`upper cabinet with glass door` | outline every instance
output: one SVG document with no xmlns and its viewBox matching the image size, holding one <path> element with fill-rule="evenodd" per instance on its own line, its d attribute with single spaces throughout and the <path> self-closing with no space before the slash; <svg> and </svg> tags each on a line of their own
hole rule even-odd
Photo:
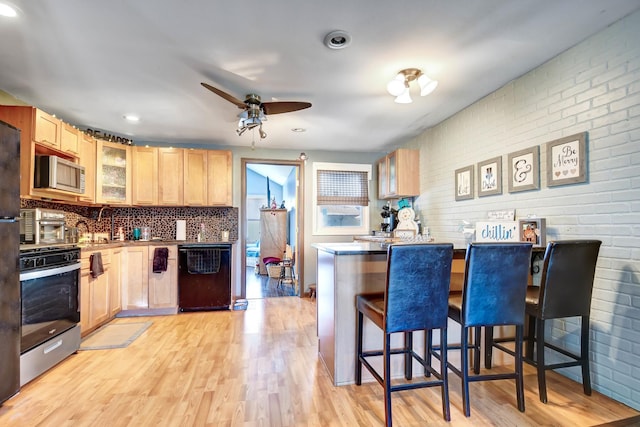
<svg viewBox="0 0 640 427">
<path fill-rule="evenodd" d="M 131 176 L 130 147 L 125 145 L 98 140 L 97 150 L 96 181 L 96 202 L 104 204 L 118 204 L 127 205 L 131 203 Z"/>
<path fill-rule="evenodd" d="M 393 199 L 405 197 L 412 197 L 420 195 L 419 184 L 419 151 L 410 149 L 398 149 L 378 161 L 378 195 L 379 199 Z"/>
</svg>

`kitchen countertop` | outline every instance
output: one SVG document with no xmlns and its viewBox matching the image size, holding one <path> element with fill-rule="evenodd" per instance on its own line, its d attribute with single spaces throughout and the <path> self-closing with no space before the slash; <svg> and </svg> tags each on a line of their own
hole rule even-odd
<svg viewBox="0 0 640 427">
<path fill-rule="evenodd" d="M 366 241 L 355 241 L 351 242 L 327 243 L 316 243 L 311 246 L 321 251 L 322 251 L 336 255 L 351 255 L 374 254 L 386 254 L 390 243 L 394 243 L 398 244 L 400 242 L 388 242 L 384 241 L 380 242 Z M 455 248 L 454 246 L 454 253 L 460 253 L 464 254 L 466 252 L 466 248 L 461 247 Z M 409 244 L 413 242 L 405 242 Z"/>
<path fill-rule="evenodd" d="M 220 244 L 232 245 L 235 242 L 229 241 L 225 242 L 221 241 L 209 241 L 201 242 L 186 240 L 188 241 L 180 240 L 151 240 L 147 241 L 135 240 L 129 240 L 125 241 L 112 241 L 105 243 L 88 243 L 76 244 L 82 251 L 93 251 L 103 249 L 107 249 L 119 247 L 142 246 L 150 246 L 185 245 L 197 245 Z"/>
<path fill-rule="evenodd" d="M 320 243 L 311 244 L 312 246 L 318 250 L 336 255 L 352 255 L 375 254 L 386 254 L 390 242 L 354 241 L 352 242 Z M 454 257 L 464 256 L 466 252 L 466 247 L 454 247 Z M 531 251 L 535 254 L 544 254 L 545 247 L 533 247 Z"/>
</svg>

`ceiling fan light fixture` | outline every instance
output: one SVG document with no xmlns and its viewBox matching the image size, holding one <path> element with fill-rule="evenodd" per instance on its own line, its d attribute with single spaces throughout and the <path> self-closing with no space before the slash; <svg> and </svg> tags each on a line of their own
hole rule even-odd
<svg viewBox="0 0 640 427">
<path fill-rule="evenodd" d="M 262 122 L 259 127 L 259 134 L 261 139 L 265 139 L 267 136 L 266 132 L 263 131 L 262 126 Z"/>
</svg>

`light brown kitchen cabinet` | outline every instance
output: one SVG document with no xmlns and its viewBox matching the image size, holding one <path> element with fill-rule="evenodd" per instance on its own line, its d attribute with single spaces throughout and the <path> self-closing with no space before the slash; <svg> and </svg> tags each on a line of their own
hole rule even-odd
<svg viewBox="0 0 640 427">
<path fill-rule="evenodd" d="M 149 308 L 177 308 L 178 304 L 178 286 L 177 282 L 178 274 L 178 258 L 177 256 L 178 250 L 176 245 L 167 246 L 168 252 L 167 268 L 165 272 L 153 272 L 153 262 L 155 253 L 155 249 L 165 247 L 165 246 L 150 246 L 149 251 L 148 296 Z"/>
<path fill-rule="evenodd" d="M 135 245 L 122 248 L 121 268 L 122 288 L 122 311 L 140 314 L 146 312 L 158 314 L 176 314 L 178 306 L 178 289 L 177 282 L 178 274 L 177 245 Z M 153 273 L 153 261 L 155 253 L 155 248 L 167 247 L 169 251 L 166 271 L 158 273 Z"/>
<path fill-rule="evenodd" d="M 109 302 L 110 318 L 114 317 L 121 311 L 122 305 L 122 282 L 121 278 L 122 272 L 122 247 L 117 247 L 112 249 L 111 262 L 109 269 L 109 287 L 110 291 Z"/>
<path fill-rule="evenodd" d="M 158 204 L 158 151 L 156 147 L 150 147 L 138 146 L 132 148 L 132 203 L 135 205 L 149 205 L 153 206 Z"/>
<path fill-rule="evenodd" d="M 398 149 L 378 161 L 378 199 L 384 199 L 410 197 L 418 196 L 420 194 L 419 183 L 419 151 L 411 149 Z"/>
<path fill-rule="evenodd" d="M 108 321 L 112 318 L 110 310 L 110 267 L 112 254 L 110 249 L 107 250 L 83 251 L 81 255 L 81 287 L 80 291 L 81 307 L 81 318 L 80 322 L 81 330 L 81 334 L 84 336 L 90 332 Z M 101 256 L 104 273 L 96 277 L 91 276 L 90 260 L 92 255 L 100 252 Z"/>
<path fill-rule="evenodd" d="M 139 245 L 123 248 L 122 265 L 122 311 L 129 310 L 147 309 L 149 305 L 148 294 L 149 256 L 149 250 L 148 246 L 141 245 Z"/>
<path fill-rule="evenodd" d="M 261 275 L 269 274 L 263 260 L 264 258 L 271 257 L 283 259 L 287 243 L 287 209 L 261 209 L 260 214 L 260 260 L 259 269 Z"/>
<path fill-rule="evenodd" d="M 130 205 L 132 200 L 131 195 L 131 176 L 130 147 L 125 145 L 98 140 L 97 148 L 96 179 L 96 202 L 103 204 Z"/>
<path fill-rule="evenodd" d="M 67 123 L 62 122 L 61 127 L 60 148 L 63 152 L 75 157 L 78 157 L 80 150 L 79 151 L 80 143 L 80 138 L 81 132 L 76 128 Z"/>
<path fill-rule="evenodd" d="M 208 206 L 207 175 L 207 170 L 208 150 L 185 149 L 184 152 L 184 206 Z"/>
<path fill-rule="evenodd" d="M 97 142 L 94 137 L 81 131 L 79 145 L 80 143 L 79 151 L 80 153 L 79 162 L 85 169 L 85 191 L 83 195 L 77 197 L 80 202 L 95 203 L 96 180 L 96 150 Z"/>
<path fill-rule="evenodd" d="M 74 157 L 60 151 L 60 138 L 62 122 L 53 116 L 32 106 L 0 106 L 0 120 L 10 124 L 20 130 L 20 197 L 27 198 L 68 201 L 73 202 L 77 201 L 77 194 L 59 190 L 34 188 L 34 176 L 35 154 L 56 155 L 71 161 L 75 161 Z"/>
<path fill-rule="evenodd" d="M 163 206 L 183 206 L 183 194 L 184 164 L 183 149 L 171 148 L 158 148 L 158 205 Z"/>
<path fill-rule="evenodd" d="M 207 155 L 207 193 L 208 191 L 207 204 L 210 206 L 232 206 L 232 155 L 231 151 L 221 150 L 210 150 Z"/>
<path fill-rule="evenodd" d="M 33 108 L 34 112 L 33 139 L 34 142 L 57 149 L 60 149 L 60 143 L 62 124 L 61 120 L 37 108 Z"/>
</svg>

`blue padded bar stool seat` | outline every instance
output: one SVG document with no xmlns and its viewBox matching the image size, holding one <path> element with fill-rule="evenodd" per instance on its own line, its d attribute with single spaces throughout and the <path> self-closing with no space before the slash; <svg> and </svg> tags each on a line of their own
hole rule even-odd
<svg viewBox="0 0 640 427">
<path fill-rule="evenodd" d="M 455 367 L 452 363 L 448 363 L 449 369 L 461 378 L 463 404 L 465 415 L 470 417 L 469 382 L 506 379 L 515 379 L 516 385 L 517 406 L 520 411 L 525 411 L 522 363 L 522 347 L 525 312 L 525 296 L 528 281 L 532 244 L 528 243 L 470 243 L 467 248 L 465 263 L 465 272 L 462 293 L 452 294 L 449 299 L 449 318 L 459 323 L 461 327 L 460 346 L 450 346 L 449 349 L 459 348 L 461 353 L 460 368 Z M 514 325 L 516 330 L 516 340 L 520 343 L 519 350 L 515 352 L 515 367 L 513 372 L 494 374 L 481 374 L 479 369 L 480 343 L 481 327 Z M 468 357 L 470 345 L 474 352 L 474 375 L 470 375 Z M 475 331 L 475 339 L 469 344 L 469 331 Z"/>
<path fill-rule="evenodd" d="M 446 421 L 450 420 L 446 355 L 442 358 L 439 371 L 433 368 L 426 354 L 422 357 L 413 350 L 413 331 L 425 331 L 425 335 L 436 329 L 440 330 L 441 343 L 446 346 L 446 335 L 448 304 L 453 248 L 452 244 L 402 244 L 389 246 L 387 256 L 387 268 L 385 292 L 356 295 L 356 306 L 357 310 L 356 329 L 357 341 L 355 383 L 361 385 L 363 364 L 384 388 L 385 420 L 387 426 L 392 426 L 391 392 L 435 386 L 441 387 L 443 417 Z M 404 376 L 407 381 L 412 379 L 412 364 L 414 359 L 422 365 L 426 377 L 434 376 L 428 380 L 407 382 L 395 379 L 392 385 L 391 370 L 391 356 L 395 354 L 404 354 Z M 363 324 L 365 316 L 383 331 L 384 338 L 381 350 L 363 351 Z M 392 333 L 404 333 L 403 348 L 391 348 L 391 337 Z M 368 358 L 383 356 L 383 371 L 382 375 L 371 365 Z"/>
<path fill-rule="evenodd" d="M 581 366 L 583 388 L 585 395 L 591 395 L 591 388 L 589 364 L 589 323 L 593 284 L 601 240 L 566 240 L 551 242 L 547 245 L 544 257 L 540 286 L 532 286 L 528 288 L 526 298 L 526 312 L 529 326 L 524 361 L 536 367 L 539 387 L 539 398 L 543 403 L 547 403 L 546 381 L 545 371 L 574 366 Z M 580 354 L 569 351 L 545 340 L 545 322 L 548 320 L 580 316 Z M 552 363 L 545 363 L 545 348 L 555 352 L 567 361 Z M 501 343 L 506 340 L 495 339 L 488 343 L 487 348 L 494 347 L 507 351 Z M 491 363 L 489 354 L 488 366 Z"/>
</svg>

